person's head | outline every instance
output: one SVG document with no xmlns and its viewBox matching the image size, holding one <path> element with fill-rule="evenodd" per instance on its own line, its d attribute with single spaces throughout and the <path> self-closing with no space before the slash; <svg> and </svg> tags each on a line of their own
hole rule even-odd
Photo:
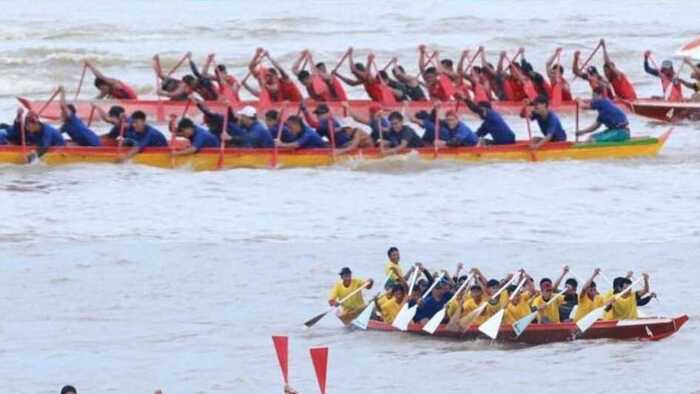
<svg viewBox="0 0 700 394">
<path fill-rule="evenodd" d="M 39 119 L 34 113 L 31 113 L 26 116 L 25 121 L 25 128 L 27 132 L 34 134 L 39 133 L 41 132 L 43 127 L 42 124 Z"/>
<path fill-rule="evenodd" d="M 278 126 L 279 122 L 279 112 L 276 110 L 268 110 L 265 114 L 265 123 L 269 130 L 270 129 L 271 129 Z"/>
<path fill-rule="evenodd" d="M 313 112 L 319 120 L 326 119 L 328 116 L 330 111 L 329 107 L 325 104 L 322 103 L 317 105 L 317 106 Z"/>
<path fill-rule="evenodd" d="M 476 76 L 480 76 L 482 73 L 482 68 L 478 66 L 473 66 L 471 69 L 471 71 L 472 75 Z"/>
<path fill-rule="evenodd" d="M 391 246 L 393 247 L 388 248 L 387 255 L 389 259 L 392 263 L 398 264 L 400 260 L 400 256 L 399 249 L 396 247 Z"/>
<path fill-rule="evenodd" d="M 620 291 L 622 292 L 624 291 L 632 285 L 632 283 L 631 279 L 625 277 L 622 282 L 621 285 Z M 622 298 L 626 298 L 630 296 L 631 295 L 631 291 L 627 291 L 622 297 Z"/>
<path fill-rule="evenodd" d="M 400 304 L 404 299 L 406 292 L 403 285 L 401 284 L 394 284 L 393 287 L 392 291 L 392 295 L 396 302 Z"/>
<path fill-rule="evenodd" d="M 552 294 L 553 290 L 553 284 L 551 279 L 547 278 L 544 278 L 540 280 L 540 292 L 541 292 L 543 296 L 547 296 L 548 297 Z"/>
<path fill-rule="evenodd" d="M 361 63 L 355 63 L 353 73 L 356 76 L 358 76 L 358 72 L 364 73 L 366 70 L 365 66 Z"/>
<path fill-rule="evenodd" d="M 268 89 L 271 88 L 275 89 L 279 81 L 279 76 L 276 70 L 277 69 L 268 69 L 264 74 L 264 76 L 265 84 Z"/>
<path fill-rule="evenodd" d="M 102 78 L 96 77 L 94 81 L 94 86 L 99 90 L 102 95 L 109 95 L 111 92 L 111 85 L 106 81 Z"/>
<path fill-rule="evenodd" d="M 549 106 L 549 101 L 547 97 L 543 95 L 538 95 L 533 102 L 534 110 L 534 112 L 542 116 L 546 116 L 548 112 Z"/>
<path fill-rule="evenodd" d="M 220 64 L 216 66 L 216 70 L 221 74 L 223 75 L 227 75 L 227 69 L 225 65 L 221 64 Z"/>
<path fill-rule="evenodd" d="M 436 284 L 432 292 L 432 295 L 435 299 L 440 300 L 443 296 L 445 294 L 449 291 L 450 287 L 448 280 L 443 278 Z"/>
<path fill-rule="evenodd" d="M 133 112 L 131 116 L 132 126 L 133 128 L 136 132 L 141 133 L 145 131 L 146 125 L 146 115 L 143 111 L 137 110 L 137 111 Z"/>
<path fill-rule="evenodd" d="M 674 75 L 674 71 L 673 62 L 670 60 L 665 60 L 661 63 L 661 67 L 660 72 L 668 76 L 672 76 Z"/>
<path fill-rule="evenodd" d="M 401 76 L 405 75 L 405 69 L 400 65 L 395 66 L 397 67 L 392 68 L 392 73 L 393 75 L 396 79 L 401 80 Z"/>
<path fill-rule="evenodd" d="M 349 267 L 344 267 L 340 270 L 339 275 L 345 286 L 351 285 L 350 284 L 352 280 L 352 273 Z"/>
<path fill-rule="evenodd" d="M 164 91 L 171 92 L 175 91 L 177 88 L 179 83 L 176 79 L 168 77 L 163 80 L 162 84 L 162 88 Z"/>
<path fill-rule="evenodd" d="M 590 285 L 585 291 L 586 295 L 588 295 L 592 300 L 597 294 L 597 286 L 595 282 L 593 281 L 591 281 Z"/>
<path fill-rule="evenodd" d="M 456 129 L 458 125 L 460 120 L 459 119 L 456 112 L 452 110 L 448 110 L 446 114 L 446 122 L 449 128 L 452 129 Z"/>
<path fill-rule="evenodd" d="M 249 106 L 245 106 L 240 110 L 235 113 L 239 118 L 239 122 L 242 127 L 250 127 L 256 120 L 256 111 L 254 107 L 247 105 Z"/>
<path fill-rule="evenodd" d="M 615 74 L 613 73 L 613 69 L 614 63 L 610 62 L 608 62 L 603 65 L 603 69 L 605 77 L 610 81 L 611 81 L 615 78 Z"/>
<path fill-rule="evenodd" d="M 533 84 L 537 87 L 541 89 L 544 89 L 545 85 L 545 81 L 543 76 L 539 73 L 532 73 L 532 78 Z"/>
<path fill-rule="evenodd" d="M 74 386 L 70 385 L 67 385 L 62 388 L 60 393 L 63 394 L 77 394 L 77 390 Z"/>
<path fill-rule="evenodd" d="M 308 88 L 311 84 L 311 80 L 309 71 L 303 70 L 297 74 L 297 77 L 300 83 Z"/>
<path fill-rule="evenodd" d="M 564 68 L 561 64 L 556 64 L 552 66 L 552 71 L 559 74 L 561 76 L 565 75 L 564 74 L 565 69 Z"/>
<path fill-rule="evenodd" d="M 517 285 L 509 285 L 506 289 L 506 291 L 510 297 L 512 297 L 513 302 L 514 304 L 518 304 L 519 300 L 519 295 L 515 295 L 514 297 L 514 293 L 517 289 Z"/>
<path fill-rule="evenodd" d="M 380 70 L 378 74 L 382 80 L 386 81 L 389 80 L 389 74 L 384 70 Z"/>
<path fill-rule="evenodd" d="M 593 90 L 593 98 L 597 99 L 604 98 L 605 96 L 605 87 L 601 86 L 596 86 Z"/>
<path fill-rule="evenodd" d="M 429 85 L 433 85 L 433 84 L 437 83 L 437 70 L 436 68 L 431 66 L 425 70 L 424 75 L 425 82 Z"/>
<path fill-rule="evenodd" d="M 286 124 L 289 130 L 292 134 L 297 135 L 301 133 L 304 129 L 304 126 L 303 121 L 301 117 L 296 115 L 294 115 L 287 118 Z"/>
<path fill-rule="evenodd" d="M 403 120 L 404 120 L 403 116 L 400 112 L 394 111 L 389 116 L 389 120 L 391 129 L 397 132 L 401 130 L 403 127 Z"/>
<path fill-rule="evenodd" d="M 111 106 L 108 112 L 108 116 L 111 122 L 119 122 L 122 116 L 125 112 L 125 110 L 122 106 L 118 106 L 114 105 L 116 106 Z"/>
<path fill-rule="evenodd" d="M 576 279 L 574 278 L 570 278 L 565 281 L 565 284 L 567 292 L 574 293 L 576 293 L 578 285 L 578 283 Z"/>
<path fill-rule="evenodd" d="M 591 65 L 587 67 L 586 72 L 591 76 L 600 76 L 596 67 L 592 65 Z"/>
<path fill-rule="evenodd" d="M 447 69 L 452 70 L 453 68 L 453 61 L 450 59 L 444 59 L 440 61 L 440 64 Z"/>
<path fill-rule="evenodd" d="M 613 279 L 613 291 L 616 293 L 620 292 L 622 289 L 626 278 L 622 277 L 617 277 Z"/>
<path fill-rule="evenodd" d="M 323 73 L 327 73 L 327 69 L 325 63 L 321 62 L 320 62 L 315 65 L 315 66 L 319 71 Z"/>
<path fill-rule="evenodd" d="M 185 117 L 180 120 L 177 126 L 177 132 L 187 138 L 189 138 L 194 134 L 195 126 L 194 122 L 190 119 Z"/>
<path fill-rule="evenodd" d="M 197 80 L 194 76 L 190 75 L 187 75 L 183 77 L 182 80 L 186 85 L 192 89 L 198 88 L 197 87 Z"/>
<path fill-rule="evenodd" d="M 481 286 L 477 285 L 472 285 L 470 288 L 470 294 L 474 300 L 478 302 L 480 301 L 483 293 Z"/>
<path fill-rule="evenodd" d="M 487 286 L 486 291 L 488 295 L 492 295 L 497 292 L 500 286 L 500 282 L 495 279 L 491 279 L 487 281 Z"/>
</svg>

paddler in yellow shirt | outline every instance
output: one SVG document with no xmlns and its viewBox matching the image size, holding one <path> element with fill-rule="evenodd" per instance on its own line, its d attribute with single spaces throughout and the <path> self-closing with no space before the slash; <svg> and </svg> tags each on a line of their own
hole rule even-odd
<svg viewBox="0 0 700 394">
<path fill-rule="evenodd" d="M 633 284 L 630 278 L 615 278 L 613 283 L 614 287 L 614 295 L 605 303 L 607 312 L 605 318 L 607 320 L 623 320 L 638 319 L 637 300 L 645 295 L 649 292 L 649 277 L 647 273 L 642 274 L 644 281 L 644 286 L 642 290 L 638 291 L 631 290 L 619 297 L 614 296 L 624 291 Z"/>
<path fill-rule="evenodd" d="M 550 278 L 544 278 L 540 280 L 540 295 L 534 298 L 531 305 L 538 310 L 538 323 L 560 323 L 559 307 L 565 302 L 564 296 L 560 295 L 552 302 L 548 305 L 546 305 L 554 295 L 554 292 L 568 272 L 570 267 L 564 266 L 561 274 L 553 285 Z"/>
<path fill-rule="evenodd" d="M 359 278 L 353 278 L 350 268 L 344 266 L 339 273 L 341 278 L 330 291 L 328 302 L 330 306 L 340 306 L 338 317 L 347 324 L 360 314 L 364 308 L 365 302 L 361 291 L 359 291 L 339 305 L 339 301 L 343 300 L 347 296 L 354 291 L 360 288 L 372 289 L 373 279 L 364 280 Z"/>
<path fill-rule="evenodd" d="M 392 323 L 406 301 L 406 291 L 404 285 L 399 283 L 393 285 L 392 293 L 392 297 L 383 303 L 381 305 L 377 300 L 375 303 L 377 310 L 385 323 L 391 324 Z"/>
<path fill-rule="evenodd" d="M 397 277 L 404 277 L 403 271 L 400 265 L 400 253 L 398 247 L 390 247 L 387 252 L 387 253 L 389 259 L 384 268 L 384 274 L 389 277 L 388 285 L 393 285 L 399 282 Z"/>
<path fill-rule="evenodd" d="M 582 318 L 594 310 L 604 305 L 604 298 L 598 293 L 596 283 L 594 280 L 600 273 L 600 268 L 596 268 L 590 278 L 584 284 L 581 289 L 581 292 L 578 297 L 578 304 L 574 318 L 574 322 L 578 322 Z"/>
<path fill-rule="evenodd" d="M 527 289 L 532 289 L 532 279 L 528 274 L 526 285 L 522 286 L 514 296 L 513 293 L 517 287 L 515 284 L 508 287 L 507 291 L 509 299 L 508 303 L 505 309 L 504 319 L 502 324 L 511 325 L 517 321 L 531 313 L 530 303 L 532 296 L 532 291 Z"/>
</svg>

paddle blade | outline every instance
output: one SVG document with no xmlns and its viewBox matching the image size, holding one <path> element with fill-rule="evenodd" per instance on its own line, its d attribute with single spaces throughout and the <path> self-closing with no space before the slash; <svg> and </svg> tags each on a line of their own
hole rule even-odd
<svg viewBox="0 0 700 394">
<path fill-rule="evenodd" d="M 277 356 L 282 373 L 285 384 L 288 384 L 288 337 L 284 336 L 272 336 L 273 343 L 276 351 Z"/>
<path fill-rule="evenodd" d="M 431 334 L 434 334 L 437 329 L 441 323 L 445 316 L 446 312 L 445 307 L 439 311 L 423 326 L 422 330 Z"/>
<path fill-rule="evenodd" d="M 374 303 L 370 303 L 355 320 L 353 320 L 352 324 L 357 327 L 363 330 L 367 329 L 370 318 L 374 309 Z"/>
<path fill-rule="evenodd" d="M 480 331 L 492 339 L 496 339 L 498 334 L 505 311 L 502 309 L 495 314 L 482 324 L 479 327 L 479 331 Z"/>
<path fill-rule="evenodd" d="M 320 390 L 322 394 L 326 393 L 327 364 L 328 360 L 328 347 L 322 348 L 311 348 L 310 353 L 315 371 L 317 378 Z"/>
<path fill-rule="evenodd" d="M 482 303 L 479 307 L 472 311 L 468 314 L 460 319 L 459 324 L 461 328 L 465 331 L 469 329 L 476 318 L 483 312 L 486 307 L 486 303 Z"/>
<path fill-rule="evenodd" d="M 586 331 L 599 319 L 603 316 L 604 312 L 604 307 L 599 307 L 588 314 L 579 320 L 576 324 L 582 335 Z"/>
<path fill-rule="evenodd" d="M 405 303 L 402 308 L 393 321 L 392 326 L 402 331 L 406 331 L 408 325 L 415 315 L 417 309 L 417 305 L 409 308 Z"/>
<path fill-rule="evenodd" d="M 309 328 L 313 326 L 319 321 L 325 317 L 332 309 L 318 315 L 307 321 L 303 324 L 308 328 Z"/>
<path fill-rule="evenodd" d="M 519 337 L 537 316 L 537 312 L 533 312 L 524 317 L 517 321 L 513 324 L 513 329 L 516 335 L 516 337 Z"/>
<path fill-rule="evenodd" d="M 24 106 L 27 110 L 32 111 L 32 107 L 31 103 L 28 99 L 21 97 L 17 97 L 17 99 L 23 107 Z"/>
</svg>

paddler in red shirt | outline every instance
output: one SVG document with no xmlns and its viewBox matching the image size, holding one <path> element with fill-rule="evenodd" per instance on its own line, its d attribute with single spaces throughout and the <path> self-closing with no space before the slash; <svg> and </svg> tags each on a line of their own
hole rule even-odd
<svg viewBox="0 0 700 394">
<path fill-rule="evenodd" d="M 393 105 L 403 94 L 403 92 L 392 89 L 385 83 L 381 80 L 379 75 L 372 73 L 371 68 L 375 58 L 374 54 L 370 52 L 367 57 L 366 64 L 359 63 L 355 63 L 353 56 L 355 51 L 351 46 L 348 50 L 348 57 L 351 71 L 355 79 L 348 78 L 337 72 L 334 74 L 345 83 L 351 86 L 363 85 L 368 95 L 372 101 L 379 102 L 389 105 Z"/>
<path fill-rule="evenodd" d="M 94 85 L 100 92 L 96 99 L 107 99 L 111 98 L 116 99 L 125 99 L 134 100 L 138 99 L 137 95 L 134 89 L 120 80 L 108 77 L 103 74 L 89 61 L 85 59 L 85 65 L 95 75 Z"/>
<path fill-rule="evenodd" d="M 552 56 L 547 60 L 546 65 L 547 75 L 549 79 L 553 94 L 550 98 L 553 102 L 560 101 L 572 101 L 573 97 L 571 93 L 570 85 L 564 76 L 564 67 L 559 63 L 558 59 L 560 59 L 562 48 L 557 48 Z M 555 92 L 560 92 L 560 97 L 555 98 L 554 96 Z"/>
<path fill-rule="evenodd" d="M 428 63 L 426 55 L 427 50 L 425 45 L 421 45 L 418 47 L 419 53 L 419 69 L 427 88 L 431 100 L 438 101 L 449 101 L 454 100 L 452 96 L 441 83 L 439 78 L 440 76 L 439 70 L 433 66 L 428 67 Z"/>
<path fill-rule="evenodd" d="M 609 82 L 617 98 L 628 100 L 636 100 L 637 96 L 634 88 L 625 74 L 616 67 L 615 63 L 611 61 L 607 51 L 605 41 L 601 39 L 600 44 L 602 47 L 604 59 L 604 64 L 603 68 L 605 75 Z"/>
<path fill-rule="evenodd" d="M 678 81 L 676 72 L 674 70 L 673 64 L 671 60 L 664 60 L 661 65 L 660 69 L 653 67 L 648 63 L 651 56 L 651 51 L 647 50 L 644 54 L 644 68 L 647 73 L 653 76 L 657 77 L 661 80 L 664 98 L 668 98 L 669 101 L 682 101 L 683 97 L 681 85 Z"/>
<path fill-rule="evenodd" d="M 318 75 L 302 69 L 302 62 L 309 62 L 309 52 L 306 48 L 294 63 L 292 67 L 292 71 L 297 77 L 300 83 L 306 88 L 308 96 L 313 100 L 321 102 L 337 101 L 334 98 L 330 90 L 322 78 Z"/>
<path fill-rule="evenodd" d="M 578 77 L 588 81 L 592 92 L 597 90 L 598 86 L 602 88 L 604 93 L 603 96 L 609 99 L 613 99 L 614 97 L 610 84 L 602 75 L 600 75 L 596 67 L 592 65 L 588 66 L 585 71 L 581 70 L 579 65 L 580 51 L 574 51 L 574 58 L 572 68 L 572 72 Z"/>
</svg>

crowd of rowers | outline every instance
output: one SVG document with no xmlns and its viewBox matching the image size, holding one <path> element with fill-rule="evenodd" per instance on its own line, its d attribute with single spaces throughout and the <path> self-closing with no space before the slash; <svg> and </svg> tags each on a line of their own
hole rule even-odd
<svg viewBox="0 0 700 394">
<path fill-rule="evenodd" d="M 549 82 L 527 62 L 522 48 L 512 60 L 503 51 L 495 68 L 487 61 L 482 47 L 472 58 L 465 50 L 455 70 L 453 60 L 441 58 L 437 50 L 429 56 L 425 46 L 420 46 L 419 66 L 421 78 L 407 74 L 395 58 L 382 70 L 377 69 L 373 54 L 369 53 L 366 64 L 354 62 L 352 47 L 330 73 L 324 63 L 314 63 L 310 52 L 304 50 L 291 69 L 306 90 L 309 98 L 321 102 L 311 111 L 295 84 L 277 61 L 259 47 L 249 66 L 250 72 L 258 81 L 258 88 L 249 86 L 246 76 L 240 83 L 221 65 L 216 65 L 213 76 L 210 72 L 214 57 L 210 55 L 201 71 L 188 54 L 182 60 L 188 59 L 193 73 L 177 80 L 161 70 L 159 57 L 154 57 L 155 69 L 161 83 L 156 92 L 173 100 L 193 100 L 203 115 L 203 124 L 197 124 L 190 118 L 172 119 L 169 126 L 171 135 L 189 139 L 189 146 L 178 150 L 171 146 L 173 155 L 195 154 L 203 148 L 229 147 L 298 149 L 331 147 L 341 154 L 358 149 L 377 147 L 386 155 L 397 153 L 407 148 L 434 147 L 454 147 L 515 144 L 515 134 L 509 124 L 490 104 L 496 100 L 524 101 L 521 117 L 538 122 L 543 137 L 532 138 L 531 148 L 536 149 L 549 142 L 567 141 L 567 133 L 550 105 L 573 99 L 560 64 L 561 49 L 557 49 L 546 65 Z M 40 156 L 53 146 L 66 145 L 63 133 L 70 135 L 70 143 L 81 146 L 124 145 L 132 147 L 116 160 L 125 161 L 149 147 L 168 147 L 168 141 L 163 133 L 148 123 L 143 110 L 127 114 L 122 106 L 112 106 L 107 112 L 93 104 L 100 118 L 114 126 L 109 133 L 100 137 L 76 115 L 76 107 L 65 100 L 65 89 L 59 88 L 63 124 L 56 129 L 31 112 L 24 117 L 20 109 L 13 124 L 0 124 L 0 145 L 36 145 L 36 151 L 30 153 L 28 159 Z M 575 132 L 577 136 L 592 133 L 604 126 L 605 130 L 592 134 L 589 141 L 598 142 L 624 141 L 630 138 L 629 121 L 612 98 L 635 99 L 636 95 L 631 83 L 609 58 L 605 44 L 601 39 L 604 58 L 604 78 L 593 65 L 581 70 L 578 51 L 574 55 L 573 74 L 588 81 L 592 89 L 592 100 L 579 103 L 582 109 L 597 110 L 596 122 Z M 239 101 L 238 92 L 242 86 L 265 102 L 300 102 L 299 111 L 290 117 L 273 109 L 259 115 L 253 106 L 244 106 L 237 111 L 214 112 L 207 105 L 207 101 L 223 98 L 230 104 Z M 122 81 L 105 76 L 89 61 L 84 66 L 95 74 L 95 85 L 100 92 L 99 98 L 135 99 L 134 90 Z M 367 115 L 353 113 L 340 80 L 350 85 L 363 85 L 374 102 Z M 649 64 L 650 53 L 645 55 L 645 70 L 672 86 L 671 97 L 686 81 L 679 79 L 667 60 L 659 70 Z M 455 110 L 443 110 L 440 103 L 455 100 L 463 103 L 483 121 L 475 131 L 461 120 Z M 405 104 L 401 111 L 388 111 L 383 108 L 398 101 L 429 99 L 435 104 L 433 110 L 408 113 Z M 337 117 L 324 102 L 342 101 L 347 117 Z M 347 58 L 353 78 L 342 75 L 338 70 Z M 692 65 L 694 78 L 700 81 L 700 65 Z M 420 134 L 409 123 L 420 126 L 423 130 Z M 473 65 L 478 55 L 482 66 Z M 388 66 L 392 68 L 393 80 L 387 73 Z M 261 65 L 266 58 L 271 67 Z M 693 85 L 697 92 L 700 85 L 697 81 Z"/>
<path fill-rule="evenodd" d="M 386 281 L 384 291 L 372 300 L 376 307 L 376 314 L 373 318 L 391 324 L 404 304 L 418 307 L 412 322 L 423 325 L 445 307 L 447 313 L 443 322 L 448 324 L 448 329 L 458 329 L 461 318 L 478 309 L 483 303 L 487 304 L 482 313 L 470 322 L 478 326 L 501 309 L 505 311 L 503 324 L 510 325 L 531 313 L 538 310 L 538 323 L 556 323 L 579 320 L 595 309 L 606 306 L 605 320 L 635 319 L 639 317 L 637 307 L 645 305 L 657 295 L 649 292 L 649 276 L 643 273 L 644 284 L 641 290 L 624 292 L 626 288 L 632 285 L 632 271 L 623 277 L 615 277 L 611 284 L 613 288 L 601 294 L 598 289 L 595 279 L 602 274 L 600 269 L 595 269 L 592 274 L 582 285 L 573 277 L 565 278 L 571 272 L 566 265 L 557 279 L 541 278 L 537 287 L 533 278 L 523 270 L 498 278 L 489 278 L 475 267 L 466 275 L 462 274 L 462 264 L 458 265 L 456 272 L 451 275 L 446 272 L 431 272 L 418 262 L 405 274 L 401 266 L 399 250 L 393 246 L 387 252 L 389 260 L 385 266 Z M 346 267 L 340 271 L 340 279 L 333 287 L 329 296 L 329 305 L 339 307 L 339 317 L 348 324 L 365 309 L 366 304 L 361 291 L 348 298 L 341 305 L 337 303 L 358 288 L 371 288 L 374 281 L 353 277 L 351 270 Z M 493 297 L 502 287 L 506 287 L 497 297 Z M 509 284 L 523 281 L 522 285 Z M 518 276 L 517 281 L 512 281 L 514 275 Z M 415 271 L 417 280 L 411 278 Z M 559 289 L 563 281 L 564 289 Z M 468 279 L 472 281 L 463 286 Z M 412 288 L 408 281 L 414 282 Z"/>
</svg>

